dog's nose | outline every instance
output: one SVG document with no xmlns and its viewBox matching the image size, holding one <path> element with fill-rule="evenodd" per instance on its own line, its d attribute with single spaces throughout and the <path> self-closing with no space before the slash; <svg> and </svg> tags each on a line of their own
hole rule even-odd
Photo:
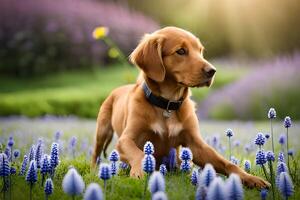
<svg viewBox="0 0 300 200">
<path fill-rule="evenodd" d="M 207 77 L 209 78 L 213 77 L 216 71 L 214 68 L 210 68 L 209 70 L 205 72 Z"/>
</svg>

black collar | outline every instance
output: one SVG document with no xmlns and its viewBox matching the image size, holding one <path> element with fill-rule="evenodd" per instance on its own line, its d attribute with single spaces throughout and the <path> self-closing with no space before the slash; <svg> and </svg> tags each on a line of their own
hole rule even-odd
<svg viewBox="0 0 300 200">
<path fill-rule="evenodd" d="M 177 101 L 171 101 L 160 96 L 157 96 L 153 94 L 151 90 L 146 83 L 145 81 L 143 84 L 143 89 L 145 96 L 150 103 L 156 106 L 166 110 L 168 111 L 171 110 L 178 110 L 180 107 L 183 101 L 183 98 Z"/>
</svg>

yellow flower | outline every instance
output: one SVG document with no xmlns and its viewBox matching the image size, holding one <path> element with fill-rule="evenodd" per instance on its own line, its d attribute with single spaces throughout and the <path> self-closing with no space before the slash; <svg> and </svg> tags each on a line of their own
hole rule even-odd
<svg viewBox="0 0 300 200">
<path fill-rule="evenodd" d="M 119 55 L 119 51 L 118 50 L 114 48 L 110 48 L 108 52 L 108 56 L 111 58 L 117 58 Z"/>
<path fill-rule="evenodd" d="M 108 27 L 100 26 L 101 27 L 96 27 L 93 32 L 93 38 L 96 39 L 101 39 L 107 36 L 109 31 Z"/>
</svg>

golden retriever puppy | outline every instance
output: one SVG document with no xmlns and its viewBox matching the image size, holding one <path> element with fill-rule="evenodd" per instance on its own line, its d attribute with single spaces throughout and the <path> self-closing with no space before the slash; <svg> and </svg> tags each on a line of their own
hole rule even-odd
<svg viewBox="0 0 300 200">
<path fill-rule="evenodd" d="M 250 175 L 237 166 L 225 159 L 206 143 L 202 138 L 199 129 L 199 123 L 195 111 L 195 106 L 190 97 L 191 92 L 189 88 L 196 87 L 211 86 L 216 70 L 203 56 L 204 47 L 200 42 L 198 38 L 191 33 L 182 29 L 174 27 L 166 27 L 145 36 L 130 56 L 131 61 L 142 70 L 136 84 L 122 86 L 112 91 L 102 105 L 98 115 L 94 149 L 92 159 L 92 167 L 95 167 L 97 157 L 104 148 L 104 153 L 112 138 L 114 131 L 118 136 L 116 147 L 120 154 L 120 159 L 131 166 L 130 176 L 135 177 L 143 177 L 141 162 L 144 156 L 143 147 L 146 141 L 150 141 L 154 144 L 157 163 L 161 162 L 163 157 L 168 155 L 170 148 L 177 148 L 181 146 L 189 147 L 193 154 L 193 162 L 202 167 L 207 163 L 212 164 L 217 172 L 227 175 L 234 173 L 238 174 L 245 185 L 259 188 L 268 187 L 269 183 L 258 177 Z"/>
</svg>

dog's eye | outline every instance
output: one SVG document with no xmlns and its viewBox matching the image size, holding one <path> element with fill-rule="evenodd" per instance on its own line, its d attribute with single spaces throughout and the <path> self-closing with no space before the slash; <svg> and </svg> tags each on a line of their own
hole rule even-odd
<svg viewBox="0 0 300 200">
<path fill-rule="evenodd" d="M 183 48 L 181 48 L 175 52 L 180 55 L 185 55 L 186 54 L 186 50 Z"/>
</svg>

